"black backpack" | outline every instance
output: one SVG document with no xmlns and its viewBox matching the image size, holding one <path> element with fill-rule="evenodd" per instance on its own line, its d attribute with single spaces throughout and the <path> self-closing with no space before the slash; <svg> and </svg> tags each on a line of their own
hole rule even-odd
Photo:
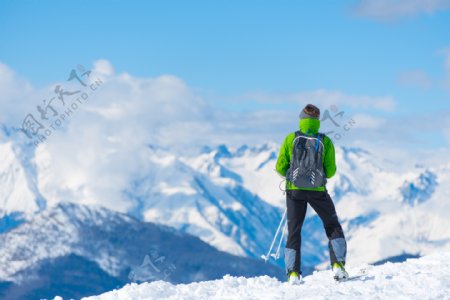
<svg viewBox="0 0 450 300">
<path fill-rule="evenodd" d="M 324 145 L 323 141 L 324 135 L 320 133 L 315 136 L 308 136 L 297 130 L 293 143 L 293 148 L 290 166 L 287 172 L 287 179 L 298 188 L 315 188 L 323 186 L 326 184 L 326 177 L 324 173 L 323 161 Z"/>
</svg>

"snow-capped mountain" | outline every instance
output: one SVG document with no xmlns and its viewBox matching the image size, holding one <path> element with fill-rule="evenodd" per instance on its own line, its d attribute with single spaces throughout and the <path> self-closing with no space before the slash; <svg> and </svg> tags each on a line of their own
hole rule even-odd
<svg viewBox="0 0 450 300">
<path fill-rule="evenodd" d="M 301 299 L 449 299 L 450 291 L 450 253 L 446 252 L 410 260 L 398 264 L 387 263 L 381 266 L 368 266 L 364 265 L 348 270 L 353 278 L 348 281 L 337 284 L 333 279 L 330 271 L 320 271 L 304 278 L 300 286 L 293 286 L 286 282 L 282 282 L 268 276 L 250 278 L 225 276 L 220 280 L 175 285 L 161 281 L 139 284 L 129 284 L 121 289 L 112 291 L 101 295 L 84 298 L 88 300 L 136 299 L 144 300 L 149 299 Z"/>
<path fill-rule="evenodd" d="M 194 158 L 188 157 L 178 157 L 171 153 L 155 147 L 149 147 L 148 157 L 153 166 L 140 178 L 134 179 L 132 186 L 126 193 L 129 198 L 138 200 L 138 206 L 134 209 L 133 213 L 147 221 L 161 223 L 195 235 L 219 249 L 234 254 L 258 257 L 264 252 L 272 237 L 272 230 L 277 226 L 280 216 L 280 210 L 265 201 L 247 188 L 239 175 L 220 163 L 221 159 L 231 156 L 226 146 L 220 146 Z"/>
<path fill-rule="evenodd" d="M 328 182 L 328 189 L 334 200 L 349 242 L 348 262 L 351 264 L 372 263 L 388 258 L 401 256 L 407 254 L 415 256 L 428 254 L 440 250 L 450 250 L 450 227 L 446 216 L 450 211 L 450 204 L 446 200 L 450 195 L 449 185 L 450 181 L 449 173 L 450 165 L 418 167 L 411 162 L 411 168 L 403 169 L 397 163 L 380 159 L 375 155 L 359 148 L 336 147 L 337 175 Z M 183 160 L 189 165 L 211 178 L 214 182 L 235 181 L 247 188 L 267 203 L 276 207 L 284 208 L 284 197 L 278 186 L 284 187 L 282 180 L 274 171 L 278 148 L 275 144 L 268 144 L 258 147 L 243 147 L 231 150 L 224 146 L 220 146 L 197 157 Z M 328 256 L 327 241 L 321 221 L 310 208 L 303 230 L 303 257 L 304 265 L 315 266 L 323 262 L 327 266 Z"/>
<path fill-rule="evenodd" d="M 32 162 L 34 156 L 34 152 L 32 148 L 20 142 L 20 135 L 18 141 L 13 138 L 18 136 L 17 130 L 9 129 L 4 126 L 0 126 L 0 217 L 8 216 L 13 219 L 18 220 L 31 215 L 45 208 L 45 203 L 43 200 L 36 183 L 37 178 L 36 169 Z"/>
<path fill-rule="evenodd" d="M 154 146 L 143 148 L 142 168 L 138 174 L 130 174 L 128 184 L 120 193 L 127 209 L 118 208 L 106 198 L 93 203 L 124 212 L 142 220 L 164 224 L 197 236 L 219 249 L 237 255 L 258 257 L 264 252 L 272 237 L 272 229 L 277 226 L 281 210 L 267 203 L 247 189 L 237 180 L 222 175 L 212 176 L 207 172 L 202 172 L 186 162 L 189 158 L 184 158 Z M 33 147 L 20 140 L 20 131 L 14 135 L 4 134 L 2 146 L 6 157 L 11 158 L 7 161 L 10 165 L 4 167 L 5 180 L 1 188 L 7 190 L 24 191 L 28 198 L 22 197 L 19 202 L 15 194 L 5 192 L 4 202 L 14 206 L 6 210 L 5 220 L 16 214 L 28 218 L 41 210 L 39 204 L 53 206 L 67 198 L 78 203 L 92 204 L 92 198 L 86 198 L 84 191 L 90 187 L 78 187 L 72 188 L 70 184 L 55 184 L 49 180 L 55 170 L 55 165 L 45 148 L 34 151 Z M 216 161 L 222 154 L 220 148 L 205 155 L 211 158 L 211 168 L 221 168 Z M 32 153 L 23 160 L 14 148 Z M 20 171 L 22 177 L 12 174 L 10 170 Z M 21 200 L 25 204 L 19 206 Z"/>
<path fill-rule="evenodd" d="M 281 269 L 254 259 L 239 257 L 219 251 L 195 237 L 167 227 L 137 220 L 127 215 L 100 208 L 90 207 L 73 203 L 60 203 L 31 218 L 19 226 L 0 236 L 0 297 L 7 299 L 39 299 L 54 296 L 56 292 L 65 296 L 78 298 L 84 295 L 105 291 L 130 282 L 165 280 L 176 283 L 182 283 L 219 278 L 226 274 L 250 276 L 269 274 L 279 278 L 283 276 Z"/>
<path fill-rule="evenodd" d="M 13 228 L 23 220 L 67 200 L 78 203 L 99 205 L 128 214 L 140 220 L 162 224 L 196 236 L 218 249 L 235 255 L 257 257 L 266 252 L 274 234 L 284 208 L 283 180 L 274 170 L 279 145 L 269 143 L 254 147 L 245 145 L 236 149 L 223 145 L 216 147 L 204 147 L 197 152 L 177 152 L 171 149 L 148 145 L 133 154 L 140 165 L 138 171 L 123 170 L 111 167 L 116 172 L 125 172 L 119 181 L 124 187 L 115 196 L 121 199 L 121 206 L 107 197 L 95 197 L 96 185 L 82 179 L 84 169 L 73 169 L 73 179 L 77 184 L 51 181 L 59 165 L 52 160 L 51 149 L 44 146 L 35 151 L 17 138 L 14 132 L 3 127 L 0 145 L 3 157 L 0 181 L 4 216 L 1 222 L 3 231 Z M 335 203 L 349 243 L 348 264 L 371 263 L 405 254 L 422 255 L 438 250 L 450 249 L 450 226 L 447 216 L 450 211 L 449 197 L 450 165 L 416 166 L 412 159 L 409 168 L 400 168 L 398 163 L 380 159 L 377 155 L 358 148 L 348 148 L 336 146 L 337 175 L 328 182 L 327 187 Z M 327 265 L 328 255 L 326 238 L 320 220 L 310 208 L 303 230 L 303 266 Z M 102 180 L 100 172 L 98 181 Z"/>
<path fill-rule="evenodd" d="M 423 255 L 450 249 L 450 223 L 447 216 L 450 211 L 450 204 L 446 200 L 450 194 L 449 184 L 450 180 L 449 172 L 450 165 L 445 165 L 422 167 L 411 167 L 406 171 L 399 168 L 397 163 L 380 160 L 374 155 L 358 149 L 351 149 L 341 148 L 337 155 L 339 173 L 335 180 L 331 182 L 330 189 L 334 192 L 340 218 L 344 221 L 344 225 L 349 241 L 349 262 L 355 264 L 366 262 L 373 262 L 383 258 L 401 255 L 405 253 Z"/>
</svg>

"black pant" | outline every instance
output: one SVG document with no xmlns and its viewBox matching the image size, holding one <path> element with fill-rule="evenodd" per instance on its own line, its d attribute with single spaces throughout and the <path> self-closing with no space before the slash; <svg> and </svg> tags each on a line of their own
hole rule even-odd
<svg viewBox="0 0 450 300">
<path fill-rule="evenodd" d="M 341 262 L 345 263 L 346 253 L 346 243 L 344 234 L 336 213 L 335 207 L 327 191 L 322 192 L 318 191 L 292 190 L 288 190 L 286 193 L 288 233 L 288 238 L 286 243 L 285 256 L 286 272 L 294 271 L 301 273 L 300 261 L 301 253 L 300 249 L 301 245 L 301 230 L 305 218 L 308 202 L 321 219 L 323 223 L 329 242 L 330 259 L 332 266 L 334 262 Z"/>
</svg>

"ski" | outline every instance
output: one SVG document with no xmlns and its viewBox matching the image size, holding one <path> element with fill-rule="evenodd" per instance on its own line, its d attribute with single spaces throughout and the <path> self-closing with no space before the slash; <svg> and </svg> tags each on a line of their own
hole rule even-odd
<svg viewBox="0 0 450 300">
<path fill-rule="evenodd" d="M 358 274 L 354 275 L 344 278 L 339 279 L 339 278 L 335 276 L 334 279 L 335 281 L 339 283 L 343 282 L 356 280 L 359 279 L 364 279 L 367 275 L 367 269 L 364 268 L 359 270 Z"/>
</svg>

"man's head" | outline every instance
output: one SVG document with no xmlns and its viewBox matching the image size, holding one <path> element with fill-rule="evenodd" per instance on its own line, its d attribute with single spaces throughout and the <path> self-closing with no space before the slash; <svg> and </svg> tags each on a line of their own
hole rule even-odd
<svg viewBox="0 0 450 300">
<path fill-rule="evenodd" d="M 313 119 L 317 119 L 317 121 L 320 117 L 320 109 L 317 107 L 311 104 L 307 104 L 300 114 L 300 119 L 304 119 L 306 118 Z"/>
<path fill-rule="evenodd" d="M 300 116 L 299 127 L 302 132 L 308 135 L 313 135 L 317 134 L 320 127 L 320 109 L 315 106 L 311 104 L 309 104 L 305 106 L 305 108 L 301 111 Z"/>
</svg>

